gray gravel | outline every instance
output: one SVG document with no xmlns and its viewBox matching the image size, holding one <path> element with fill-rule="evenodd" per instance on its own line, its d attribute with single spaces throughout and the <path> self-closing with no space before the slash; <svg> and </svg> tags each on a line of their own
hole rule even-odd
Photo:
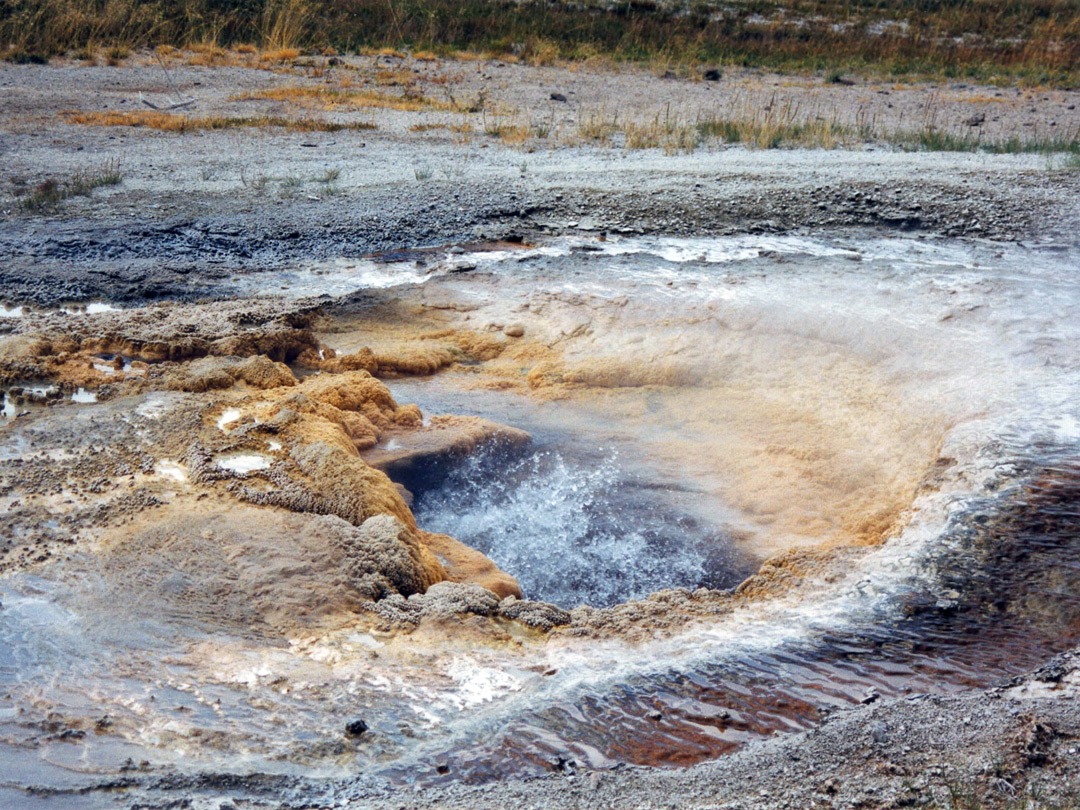
<svg viewBox="0 0 1080 810">
<path fill-rule="evenodd" d="M 680 155 L 605 147 L 509 147 L 479 131 L 465 142 L 409 132 L 408 122 L 436 120 L 445 113 L 364 112 L 381 123 L 376 131 L 290 132 L 272 128 L 196 132 L 180 135 L 141 128 L 72 126 L 61 115 L 71 108 L 131 110 L 143 91 L 155 98 L 168 91 L 157 68 L 48 68 L 0 65 L 0 83 L 14 89 L 0 96 L 0 145 L 0 281 L 6 302 L 51 303 L 101 298 L 126 301 L 207 296 L 225 276 L 334 257 L 516 234 L 528 237 L 576 230 L 708 234 L 858 226 L 999 239 L 1064 239 L 1080 233 L 1080 173 L 1047 156 L 968 153 L 909 153 L 872 145 L 853 150 L 753 150 L 718 146 Z M 196 115 L 244 112 L 228 93 L 270 87 L 301 79 L 256 70 L 177 68 L 179 79 L 202 96 Z M 20 196 L 44 179 L 102 166 L 107 159 L 121 161 L 123 184 L 66 201 L 54 212 L 33 215 L 20 209 Z M 639 92 L 656 101 L 672 91 L 672 83 L 640 74 L 575 74 L 575 82 L 591 76 L 588 91 Z M 524 101 L 536 95 L 532 73 L 515 66 Z M 1064 100 L 1055 98 L 1041 115 L 1054 117 Z M 678 92 L 691 94 L 712 83 L 690 83 Z"/>
</svg>

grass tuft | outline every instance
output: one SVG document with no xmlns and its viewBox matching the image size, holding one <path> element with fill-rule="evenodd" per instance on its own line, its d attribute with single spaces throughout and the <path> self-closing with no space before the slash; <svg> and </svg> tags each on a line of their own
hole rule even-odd
<svg viewBox="0 0 1080 810">
<path fill-rule="evenodd" d="M 90 196 L 95 188 L 117 185 L 123 181 L 119 160 L 108 160 L 98 169 L 77 169 L 67 180 L 58 180 L 54 178 L 48 178 L 37 185 L 21 202 L 21 206 L 25 211 L 37 213 L 53 210 L 63 201 L 74 196 Z"/>
<path fill-rule="evenodd" d="M 449 101 L 443 101 L 407 91 L 400 95 L 371 90 L 354 90 L 347 88 L 289 86 L 232 97 L 236 101 L 269 100 L 294 103 L 301 106 L 318 108 L 326 111 L 374 108 L 412 112 L 427 111 L 442 111 L 466 112 L 472 109 Z"/>
</svg>

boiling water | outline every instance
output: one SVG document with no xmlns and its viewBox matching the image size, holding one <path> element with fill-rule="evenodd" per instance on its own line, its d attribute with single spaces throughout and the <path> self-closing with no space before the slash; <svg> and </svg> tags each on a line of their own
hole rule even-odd
<svg viewBox="0 0 1080 810">
<path fill-rule="evenodd" d="M 821 710 L 856 703 L 871 687 L 888 696 L 969 689 L 1015 674 L 1076 643 L 1080 630 L 1080 290 L 1076 251 L 990 244 L 848 236 L 842 239 L 758 238 L 568 242 L 496 257 L 478 273 L 428 279 L 424 300 L 469 300 L 474 324 L 520 321 L 560 351 L 547 374 L 579 386 L 544 404 L 470 385 L 466 374 L 391 386 L 398 398 L 431 409 L 478 413 L 532 429 L 536 446 L 517 457 L 479 455 L 417 492 L 420 524 L 482 546 L 540 599 L 609 603 L 665 587 L 734 584 L 752 559 L 778 550 L 883 540 L 883 544 L 847 553 L 844 576 L 791 582 L 783 594 L 648 643 L 565 639 L 531 654 L 432 646 L 429 655 L 393 660 L 377 638 L 361 634 L 283 643 L 198 630 L 143 603 L 123 620 L 88 566 L 7 577 L 0 587 L 0 790 L 30 807 L 29 784 L 65 789 L 164 772 L 262 772 L 319 779 L 329 803 L 347 795 L 357 771 L 396 783 L 487 780 L 585 766 L 688 763 L 720 755 L 756 737 L 816 723 Z M 372 727 L 361 742 L 344 739 L 341 722 L 358 715 Z M 84 735 L 64 735 L 73 718 L 83 718 Z"/>
<path fill-rule="evenodd" d="M 667 505 L 645 481 L 635 480 L 625 469 L 614 451 L 583 462 L 572 460 L 557 450 L 533 452 L 521 458 L 506 458 L 499 448 L 493 447 L 474 455 L 449 475 L 436 490 L 423 493 L 415 510 L 420 525 L 455 537 L 487 554 L 503 569 L 514 573 L 527 596 L 569 607 L 584 604 L 607 606 L 646 596 L 661 587 L 731 587 L 750 572 L 750 564 L 737 562 L 719 527 L 703 526 Z"/>
</svg>

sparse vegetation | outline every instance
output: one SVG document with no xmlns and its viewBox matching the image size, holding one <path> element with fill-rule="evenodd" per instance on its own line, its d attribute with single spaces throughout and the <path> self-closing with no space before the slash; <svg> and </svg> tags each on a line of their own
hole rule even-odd
<svg viewBox="0 0 1080 810">
<path fill-rule="evenodd" d="M 849 71 L 899 76 L 926 76 L 1063 86 L 1080 81 L 1080 6 L 1073 0 L 1030 0 L 1006 3 L 995 0 L 951 0 L 947 2 L 856 0 L 741 0 L 726 4 L 613 4 L 592 0 L 576 4 L 504 0 L 192 0 L 179 4 L 156 0 L 8 0 L 0 5 L 0 52 L 17 61 L 37 61 L 58 54 L 103 47 L 128 50 L 145 46 L 244 46 L 258 42 L 270 62 L 297 58 L 301 52 L 411 51 L 421 57 L 484 54 L 541 64 L 602 59 L 638 62 L 677 71 L 687 66 L 728 64 L 825 73 L 838 78 Z"/>
<path fill-rule="evenodd" d="M 72 111 L 63 114 L 68 123 L 92 126 L 120 126 L 143 127 L 178 133 L 208 129 L 217 130 L 253 127 L 276 127 L 294 131 L 311 132 L 334 132 L 350 130 L 376 130 L 376 125 L 369 122 L 340 123 L 313 118 L 289 118 L 274 116 L 258 116 L 244 117 L 212 116 L 196 117 L 178 114 L 149 111 L 122 112 L 114 111 L 92 111 L 88 112 Z"/>
<path fill-rule="evenodd" d="M 1041 137 L 1037 132 L 1025 139 L 1015 136 L 1002 140 L 992 140 L 973 135 L 940 129 L 931 123 L 917 128 L 897 130 L 882 130 L 874 120 L 857 119 L 854 124 L 841 124 L 837 117 L 802 111 L 795 105 L 769 105 L 762 107 L 733 106 L 724 114 L 705 114 L 689 120 L 667 110 L 647 121 L 631 120 L 601 108 L 584 113 L 574 134 L 564 140 L 568 143 L 583 143 L 635 149 L 660 148 L 669 154 L 694 151 L 697 147 L 712 143 L 737 144 L 760 149 L 795 148 L 833 149 L 872 142 L 910 150 L 937 151 L 983 151 L 996 154 L 1015 153 L 1032 153 L 1080 158 L 1080 131 L 1061 137 Z M 489 127 L 488 134 L 501 135 L 501 130 Z"/>
<path fill-rule="evenodd" d="M 364 89 L 323 87 L 289 86 L 235 96 L 233 100 L 243 101 L 258 100 L 269 100 L 294 103 L 300 106 L 313 107 L 329 111 L 333 110 L 375 108 L 412 112 L 427 111 L 468 111 L 450 102 L 445 102 L 408 91 L 399 95 Z"/>
<path fill-rule="evenodd" d="M 34 187 L 21 201 L 21 206 L 25 211 L 40 212 L 55 209 L 62 201 L 75 196 L 90 196 L 94 189 L 102 187 L 116 185 L 122 182 L 119 160 L 108 160 L 98 169 L 79 169 L 66 179 L 62 180 L 53 177 L 47 178 Z"/>
</svg>

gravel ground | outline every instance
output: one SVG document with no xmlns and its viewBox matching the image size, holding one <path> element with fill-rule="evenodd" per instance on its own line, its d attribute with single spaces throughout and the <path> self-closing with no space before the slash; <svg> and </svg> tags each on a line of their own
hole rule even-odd
<svg viewBox="0 0 1080 810">
<path fill-rule="evenodd" d="M 326 258 L 489 237 L 579 230 L 695 234 L 868 226 L 1000 239 L 1064 239 L 1077 233 L 1080 172 L 1060 168 L 1061 160 L 1040 155 L 907 152 L 872 144 L 849 150 L 751 150 L 741 147 L 712 147 L 685 154 L 591 146 L 563 147 L 541 142 L 514 147 L 482 133 L 487 114 L 374 110 L 332 114 L 335 119 L 376 121 L 375 131 L 295 132 L 274 128 L 168 133 L 143 128 L 71 125 L 60 113 L 74 109 L 138 109 L 140 94 L 160 102 L 172 92 L 157 64 L 115 68 L 70 66 L 45 67 L 0 65 L 0 159 L 6 167 L 0 179 L 0 278 L 7 302 L 39 303 L 101 298 L 126 301 L 208 295 L 224 275 Z M 507 109 L 512 98 L 533 118 L 555 103 L 572 121 L 587 116 L 590 102 L 551 102 L 540 89 L 558 87 L 575 98 L 631 98 L 626 116 L 642 114 L 672 95 L 691 108 L 705 97 L 723 96 L 729 105 L 759 105 L 770 82 L 758 74 L 739 74 L 718 83 L 657 78 L 651 74 L 530 69 L 493 63 L 416 63 L 422 71 L 459 75 L 467 96 L 487 72 L 509 77 L 492 83 L 495 109 Z M 269 114 L 302 117 L 310 112 L 283 102 L 242 102 L 231 97 L 281 86 L 319 86 L 327 79 L 234 67 L 202 68 L 178 65 L 172 73 L 181 93 L 199 95 L 193 115 Z M 45 179 L 101 166 L 108 160 L 120 160 L 123 183 L 63 202 L 58 210 L 36 215 L 22 210 L 19 197 Z M 1046 131 L 1051 121 L 1067 133 L 1074 94 L 1058 92 L 1023 108 L 1003 101 L 986 102 L 1017 132 Z M 785 89 L 822 95 L 819 103 L 855 114 L 865 93 L 873 104 L 925 105 L 926 87 L 892 88 L 887 97 L 863 88 L 818 84 Z M 942 107 L 954 119 L 1000 91 L 990 88 L 937 91 L 937 96 L 969 94 Z M 466 139 L 443 130 L 409 131 L 465 115 L 478 131 Z M 377 68 L 361 59 L 353 74 Z"/>
</svg>

